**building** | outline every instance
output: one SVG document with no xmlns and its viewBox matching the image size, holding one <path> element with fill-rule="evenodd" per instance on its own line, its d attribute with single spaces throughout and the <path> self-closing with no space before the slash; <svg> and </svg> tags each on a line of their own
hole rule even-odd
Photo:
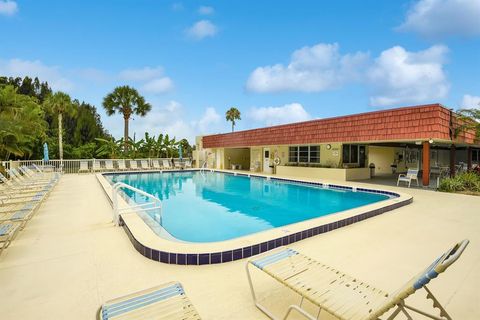
<svg viewBox="0 0 480 320">
<path fill-rule="evenodd" d="M 466 170 L 479 163 L 480 143 L 473 130 L 465 129 L 457 114 L 439 104 L 430 104 L 392 109 L 262 128 L 222 134 L 207 135 L 197 138 L 197 164 L 219 169 L 236 169 L 303 177 L 313 177 L 338 180 L 357 180 L 368 179 L 373 175 L 390 175 L 405 171 L 409 168 L 420 168 L 423 185 L 429 185 L 431 176 L 446 171 L 451 175 L 460 170 Z"/>
</svg>

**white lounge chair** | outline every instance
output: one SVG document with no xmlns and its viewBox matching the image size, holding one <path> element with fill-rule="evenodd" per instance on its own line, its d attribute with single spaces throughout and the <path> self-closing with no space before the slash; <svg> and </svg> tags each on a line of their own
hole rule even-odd
<svg viewBox="0 0 480 320">
<path fill-rule="evenodd" d="M 192 168 L 192 161 L 190 160 L 186 160 L 184 164 L 184 167 L 187 168 Z"/>
<path fill-rule="evenodd" d="M 88 161 L 80 161 L 80 168 L 78 172 L 79 173 L 86 172 L 90 172 L 89 168 L 88 167 Z"/>
<path fill-rule="evenodd" d="M 162 169 L 161 164 L 160 166 L 159 160 L 152 160 L 153 169 L 160 170 Z"/>
<path fill-rule="evenodd" d="M 415 180 L 417 185 L 418 186 L 419 186 L 418 175 L 419 170 L 417 169 L 408 169 L 407 173 L 405 174 L 401 174 L 398 176 L 397 185 L 398 186 L 400 182 L 403 182 L 408 183 L 408 187 L 410 187 L 412 180 Z"/>
<path fill-rule="evenodd" d="M 199 320 L 201 319 L 197 311 L 186 295 L 181 284 L 177 282 L 173 282 L 141 291 L 106 302 L 99 310 L 98 317 L 101 320 L 120 319 L 124 320 L 131 319 L 160 319 L 183 320 Z"/>
<path fill-rule="evenodd" d="M 14 239 L 20 229 L 21 225 L 20 223 L 14 222 L 4 222 L 0 223 L 0 256 L 1 254 L 5 248 L 7 248 Z"/>
<path fill-rule="evenodd" d="M 118 160 L 117 162 L 118 166 L 118 170 L 123 171 L 127 170 L 126 163 L 125 165 L 125 160 L 121 159 L 123 160 Z"/>
<path fill-rule="evenodd" d="M 94 160 L 92 166 L 92 168 L 94 172 L 103 171 L 103 168 L 101 166 L 101 162 L 98 160 Z"/>
<path fill-rule="evenodd" d="M 166 169 L 172 169 L 172 167 L 170 161 L 171 160 L 165 159 L 162 160 L 163 168 Z"/>
<path fill-rule="evenodd" d="M 263 305 L 256 298 L 249 267 L 255 268 L 264 272 L 302 297 L 301 301 L 307 300 L 319 309 L 316 317 L 301 307 L 303 303 L 290 305 L 282 319 L 286 319 L 292 311 L 296 311 L 308 319 L 315 320 L 323 310 L 339 320 L 369 320 L 378 319 L 390 310 L 394 308 L 388 319 L 394 319 L 399 313 L 403 313 L 408 319 L 413 319 L 409 313 L 411 311 L 435 320 L 446 319 L 451 320 L 451 318 L 432 293 L 426 286 L 429 282 L 443 272 L 460 257 L 469 242 L 467 239 L 457 243 L 438 258 L 428 267 L 395 292 L 388 293 L 372 286 L 358 279 L 310 258 L 294 250 L 283 247 L 247 261 L 246 269 L 252 295 L 256 306 L 270 318 L 275 319 L 274 315 Z M 433 300 L 433 307 L 440 309 L 440 317 L 428 313 L 415 307 L 410 306 L 405 303 L 405 299 L 422 288 L 427 292 L 427 299 Z"/>
<path fill-rule="evenodd" d="M 141 160 L 140 163 L 141 163 L 141 167 L 144 169 L 149 169 L 147 170 L 151 169 L 151 167 L 148 162 L 147 160 Z"/>
<path fill-rule="evenodd" d="M 115 170 L 113 161 L 111 160 L 105 160 L 105 170 L 109 171 L 113 171 Z"/>
<path fill-rule="evenodd" d="M 178 160 L 174 160 L 174 165 L 175 169 L 182 169 L 182 166 L 181 161 Z"/>
<path fill-rule="evenodd" d="M 138 165 L 137 160 L 130 160 L 130 169 L 133 170 L 137 170 L 139 169 Z"/>
</svg>

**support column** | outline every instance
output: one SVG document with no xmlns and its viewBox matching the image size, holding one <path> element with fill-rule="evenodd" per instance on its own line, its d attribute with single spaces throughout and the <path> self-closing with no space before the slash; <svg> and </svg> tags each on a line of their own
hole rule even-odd
<svg viewBox="0 0 480 320">
<path fill-rule="evenodd" d="M 456 148 L 454 144 L 452 144 L 450 150 L 450 177 L 454 177 L 455 176 L 455 172 L 456 152 Z"/>
<path fill-rule="evenodd" d="M 422 163 L 422 171 L 423 169 L 422 178 L 423 186 L 428 187 L 430 183 L 430 143 L 427 141 L 423 141 Z"/>
<path fill-rule="evenodd" d="M 469 172 L 472 168 L 472 149 L 469 145 L 469 147 L 467 147 L 467 169 Z"/>
</svg>

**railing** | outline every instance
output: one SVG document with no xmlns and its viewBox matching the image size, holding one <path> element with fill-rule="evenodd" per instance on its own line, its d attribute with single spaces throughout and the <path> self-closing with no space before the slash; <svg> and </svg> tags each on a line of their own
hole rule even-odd
<svg viewBox="0 0 480 320">
<path fill-rule="evenodd" d="M 139 213 L 153 211 L 159 211 L 151 217 L 161 225 L 162 221 L 162 204 L 161 200 L 154 196 L 146 192 L 131 186 L 122 182 L 118 182 L 113 185 L 112 190 L 113 214 L 113 221 L 116 226 L 120 225 L 119 224 L 119 220 L 120 214 L 125 213 Z M 150 201 L 142 204 L 136 205 L 130 205 L 124 208 L 119 208 L 118 203 L 118 194 L 122 188 L 130 190 L 136 193 L 147 197 Z"/>
<path fill-rule="evenodd" d="M 118 162 L 121 161 L 125 162 L 126 169 L 130 169 L 130 161 L 135 161 L 137 165 L 137 168 L 142 169 L 142 161 L 147 161 L 148 167 L 143 169 L 156 169 L 153 165 L 153 161 L 159 161 L 159 167 L 162 167 L 163 160 L 169 161 L 173 169 L 174 165 L 173 161 L 185 162 L 185 158 L 181 160 L 178 158 L 140 158 L 138 159 L 65 159 L 61 160 L 57 159 L 50 160 L 46 162 L 42 160 L 24 160 L 2 161 L 2 165 L 5 169 L 16 168 L 23 166 L 31 166 L 34 164 L 44 169 L 58 172 L 62 172 L 67 174 L 83 172 L 108 171 L 112 170 L 114 171 L 119 170 Z M 111 161 L 112 165 L 112 168 L 106 168 L 106 161 Z M 81 169 L 81 163 L 86 164 L 86 170 L 82 167 Z"/>
</svg>

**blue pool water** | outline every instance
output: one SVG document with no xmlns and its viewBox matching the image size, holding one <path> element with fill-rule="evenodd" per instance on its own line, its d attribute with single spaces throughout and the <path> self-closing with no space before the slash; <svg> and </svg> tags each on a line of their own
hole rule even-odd
<svg viewBox="0 0 480 320">
<path fill-rule="evenodd" d="M 193 242 L 210 242 L 226 240 L 342 211 L 388 199 L 387 195 L 373 193 L 326 189 L 322 187 L 254 177 L 238 176 L 216 172 L 206 172 L 191 171 L 185 172 L 120 174 L 106 175 L 111 183 L 123 182 L 149 193 L 162 200 L 162 227 L 177 239 Z M 125 193 L 137 203 L 145 203 L 146 197 L 130 192 Z"/>
</svg>

